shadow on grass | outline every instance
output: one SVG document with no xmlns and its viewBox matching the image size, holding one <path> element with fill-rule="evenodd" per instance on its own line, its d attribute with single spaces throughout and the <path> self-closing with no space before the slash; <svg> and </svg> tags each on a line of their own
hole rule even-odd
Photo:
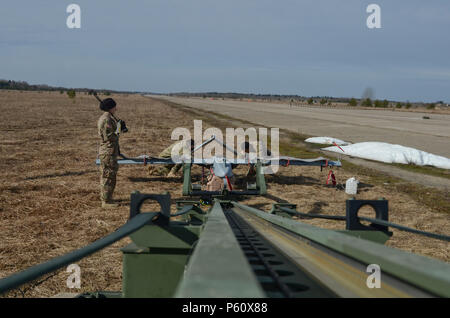
<svg viewBox="0 0 450 318">
<path fill-rule="evenodd" d="M 284 185 L 290 185 L 294 184 L 301 185 L 316 185 L 320 183 L 319 179 L 309 177 L 301 176 L 291 176 L 275 175 L 271 175 L 265 179 L 268 184 L 273 183 Z"/>
<path fill-rule="evenodd" d="M 172 178 L 172 177 L 154 176 L 156 177 L 128 177 L 128 179 L 132 182 L 150 182 L 154 181 L 165 182 L 183 182 L 183 178 L 179 177 Z"/>
<path fill-rule="evenodd" d="M 321 214 L 322 210 L 322 207 L 330 205 L 327 203 L 322 201 L 318 201 L 313 204 L 313 208 L 309 211 L 306 213 L 311 214 Z"/>
<path fill-rule="evenodd" d="M 271 194 L 268 194 L 264 195 L 264 196 L 272 200 L 277 202 L 278 203 L 289 203 L 289 202 L 285 200 Z"/>
<path fill-rule="evenodd" d="M 364 189 L 373 188 L 374 186 L 375 185 L 368 184 L 361 182 L 359 182 L 358 185 L 358 189 Z"/>
<path fill-rule="evenodd" d="M 84 171 L 76 171 L 60 173 L 56 173 L 38 176 L 36 176 L 24 178 L 24 180 L 33 180 L 51 178 L 61 177 L 72 176 L 77 176 L 84 175 L 90 173 L 98 173 L 98 171 L 96 170 L 88 170 Z"/>
</svg>

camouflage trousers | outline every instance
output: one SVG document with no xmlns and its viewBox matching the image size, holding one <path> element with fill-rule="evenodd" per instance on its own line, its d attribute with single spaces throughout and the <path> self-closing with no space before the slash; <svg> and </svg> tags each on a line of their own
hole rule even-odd
<svg viewBox="0 0 450 318">
<path fill-rule="evenodd" d="M 117 157 L 109 155 L 100 155 L 100 197 L 102 202 L 111 202 L 113 194 L 116 184 L 116 179 L 117 173 L 119 166 L 117 162 Z"/>
<path fill-rule="evenodd" d="M 152 166 L 150 165 L 148 169 L 150 175 L 165 176 L 166 176 L 170 173 L 176 173 L 181 169 L 182 165 L 183 164 L 169 164 L 171 165 L 156 166 L 158 167 Z"/>
<path fill-rule="evenodd" d="M 165 168 L 169 170 L 169 173 L 176 173 L 182 168 L 182 164 L 174 164 L 170 165 L 165 165 Z"/>
</svg>

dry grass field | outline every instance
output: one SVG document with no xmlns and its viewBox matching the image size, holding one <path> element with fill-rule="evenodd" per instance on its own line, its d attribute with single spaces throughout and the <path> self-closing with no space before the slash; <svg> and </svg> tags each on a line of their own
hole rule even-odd
<svg viewBox="0 0 450 318">
<path fill-rule="evenodd" d="M 94 97 L 79 93 L 74 101 L 59 92 L 34 92 L 0 91 L 0 278 L 81 247 L 110 233 L 126 222 L 129 212 L 128 206 L 130 194 L 134 189 L 146 193 L 160 193 L 168 190 L 175 199 L 181 197 L 181 178 L 168 178 L 149 176 L 144 166 L 121 166 L 118 175 L 115 197 L 122 204 L 117 210 L 104 210 L 100 208 L 99 191 L 99 171 L 95 164 L 98 142 L 96 123 L 101 113 Z M 163 102 L 138 95 L 114 95 L 119 108 L 117 115 L 126 121 L 131 132 L 120 136 L 122 153 L 132 156 L 144 154 L 156 155 L 169 144 L 172 130 L 176 127 L 193 128 L 194 115 Z M 273 202 L 285 200 L 298 205 L 298 210 L 311 213 L 334 214 L 345 215 L 345 201 L 348 197 L 345 193 L 326 186 L 325 182 L 328 171 L 317 168 L 282 167 L 278 174 L 267 178 L 269 195 L 262 198 L 251 198 L 245 202 L 267 210 Z M 362 182 L 361 193 L 356 197 L 372 199 L 383 197 L 389 200 L 391 221 L 419 229 L 448 235 L 450 225 L 450 214 L 434 211 L 407 195 L 394 190 L 388 185 L 372 185 L 364 175 L 357 175 L 358 179 Z M 81 269 L 82 288 L 76 292 L 104 290 L 116 291 L 121 289 L 121 253 L 119 248 L 131 242 L 127 238 L 79 262 Z M 450 262 L 450 247 L 447 243 L 394 230 L 394 235 L 386 245 Z M 66 280 L 69 274 L 60 269 L 56 275 L 9 293 L 6 297 L 47 297 L 62 292 L 74 292 L 66 287 Z M 301 221 L 328 228 L 343 228 L 344 224 L 316 219 Z M 339 182 L 343 182 L 353 175 L 344 168 L 335 171 Z"/>
</svg>

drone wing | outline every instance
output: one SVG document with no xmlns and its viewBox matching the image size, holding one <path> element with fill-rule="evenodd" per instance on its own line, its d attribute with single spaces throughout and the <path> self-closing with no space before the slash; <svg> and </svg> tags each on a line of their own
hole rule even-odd
<svg viewBox="0 0 450 318">
<path fill-rule="evenodd" d="M 287 166 L 291 165 L 296 166 L 320 166 L 324 167 L 329 166 L 342 166 L 341 161 L 332 161 L 322 157 L 311 159 L 305 159 L 286 156 L 280 156 L 276 158 L 258 159 L 265 165 L 276 165 Z M 144 164 L 142 165 L 151 164 L 176 164 L 181 162 L 175 162 L 170 158 L 164 158 L 152 157 L 145 155 L 134 158 L 129 158 L 122 155 L 122 159 L 117 160 L 118 164 Z M 194 159 L 192 163 L 199 165 L 212 165 L 216 162 L 226 162 L 235 165 L 248 165 L 250 162 L 246 159 L 238 159 L 228 160 L 221 158 L 214 157 L 212 158 Z M 95 163 L 100 166 L 100 161 L 98 158 Z"/>
<path fill-rule="evenodd" d="M 144 155 L 134 158 L 130 158 L 123 156 L 122 155 L 122 159 L 118 159 L 117 162 L 119 164 L 144 164 L 142 165 L 151 164 L 177 164 L 170 158 L 164 158 L 152 157 Z M 100 159 L 97 159 L 96 162 L 97 165 L 100 165 Z"/>
<path fill-rule="evenodd" d="M 283 166 L 287 166 L 291 165 L 296 166 L 320 166 L 324 167 L 329 166 L 342 166 L 341 161 L 332 161 L 325 158 L 321 157 L 310 159 L 305 159 L 286 156 L 280 156 L 277 158 L 272 158 L 260 160 L 266 165 L 273 165 L 277 164 Z"/>
</svg>

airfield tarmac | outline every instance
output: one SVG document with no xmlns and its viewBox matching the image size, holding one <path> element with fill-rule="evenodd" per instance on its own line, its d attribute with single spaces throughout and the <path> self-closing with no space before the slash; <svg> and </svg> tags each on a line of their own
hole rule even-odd
<svg viewBox="0 0 450 318">
<path fill-rule="evenodd" d="M 257 124 L 269 127 L 275 127 L 287 129 L 301 134 L 315 136 L 329 136 L 351 142 L 377 141 L 403 145 L 450 158 L 450 114 L 425 113 L 374 109 L 375 110 L 331 108 L 313 106 L 292 106 L 288 104 L 226 100 L 206 98 L 184 98 L 158 95 L 157 97 L 198 109 L 202 109 L 250 121 Z M 426 115 L 431 119 L 422 119 Z"/>
</svg>

